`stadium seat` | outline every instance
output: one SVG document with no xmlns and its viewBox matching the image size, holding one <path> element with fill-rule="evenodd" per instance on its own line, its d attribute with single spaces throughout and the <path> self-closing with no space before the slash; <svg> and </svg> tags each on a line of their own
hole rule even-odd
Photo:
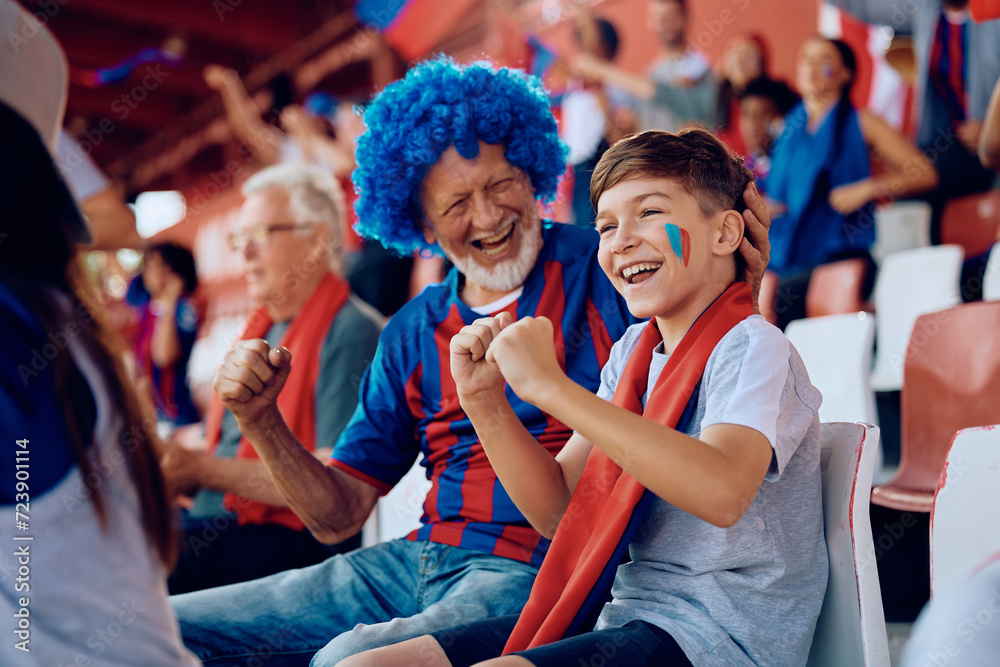
<svg viewBox="0 0 1000 667">
<path fill-rule="evenodd" d="M 960 302 L 958 287 L 963 258 L 962 248 L 955 245 L 929 247 L 893 253 L 885 258 L 876 281 L 874 296 L 875 310 L 877 315 L 875 364 L 871 380 L 873 391 L 896 391 L 902 387 L 903 357 L 914 323 L 919 315 L 952 307 Z"/>
<path fill-rule="evenodd" d="M 889 253 L 929 246 L 932 209 L 928 203 L 919 201 L 900 201 L 885 207 L 877 208 L 875 212 L 876 240 L 870 251 L 875 261 L 880 264 Z"/>
<path fill-rule="evenodd" d="M 870 313 L 858 312 L 849 314 L 831 315 L 794 321 L 787 326 L 785 334 L 803 359 L 811 381 L 824 397 L 818 413 L 822 422 L 855 421 L 877 424 L 875 402 L 869 379 L 871 370 L 875 325 L 875 317 Z"/>
<path fill-rule="evenodd" d="M 1000 227 L 1000 190 L 993 189 L 985 192 L 952 199 L 943 208 L 941 220 L 941 243 L 946 244 L 958 244 L 963 248 L 967 257 L 973 257 L 985 254 L 997 239 L 997 232 Z"/>
<path fill-rule="evenodd" d="M 363 533 L 363 543 L 367 546 L 397 538 L 405 537 L 411 531 L 421 527 L 420 519 L 423 514 L 423 503 L 431 484 L 426 475 L 426 470 L 420 465 L 419 458 L 397 485 L 377 501 L 374 523 L 370 518 Z"/>
<path fill-rule="evenodd" d="M 1000 552 L 1000 514 L 996 511 L 1000 504 L 1000 424 L 959 430 L 952 439 L 934 498 L 930 527 L 931 579 L 931 590 L 933 597 L 943 595 L 972 575 L 978 565 L 993 554 Z"/>
<path fill-rule="evenodd" d="M 827 589 L 807 663 L 808 667 L 889 667 L 890 659 L 869 511 L 869 496 L 879 438 L 878 427 L 868 424 L 840 422 L 822 424 L 821 472 L 825 530 L 830 566 Z"/>
<path fill-rule="evenodd" d="M 836 314 L 855 313 L 866 309 L 862 294 L 862 288 L 865 276 L 867 263 L 862 259 L 848 259 L 818 266 L 812 271 L 806 296 L 806 316 L 810 318 Z"/>
<path fill-rule="evenodd" d="M 949 445 L 957 430 L 1000 423 L 1000 302 L 979 302 L 921 316 L 914 327 L 906 353 L 901 400 L 901 456 L 899 468 L 889 483 L 873 488 L 871 503 L 902 511 L 931 512 L 934 494 Z"/>
<path fill-rule="evenodd" d="M 992 248 L 984 275 L 983 282 L 983 300 L 988 301 L 993 301 L 1000 300 L 1000 243 L 996 243 Z"/>
</svg>

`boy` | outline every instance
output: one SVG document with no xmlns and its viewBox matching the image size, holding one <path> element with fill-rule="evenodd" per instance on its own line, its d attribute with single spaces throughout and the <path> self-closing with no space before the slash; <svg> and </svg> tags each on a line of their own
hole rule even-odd
<svg viewBox="0 0 1000 667">
<path fill-rule="evenodd" d="M 740 98 L 739 130 L 746 144 L 746 154 L 744 163 L 751 171 L 755 180 L 760 181 L 766 178 L 770 170 L 770 156 L 773 140 L 781 132 L 777 128 L 785 115 L 797 101 L 797 96 L 785 84 L 766 77 L 760 77 L 749 82 Z"/>
<path fill-rule="evenodd" d="M 781 333 L 752 312 L 748 285 L 737 282 L 736 251 L 743 237 L 740 196 L 751 175 L 709 132 L 693 130 L 675 134 L 650 131 L 623 140 L 607 151 L 595 170 L 591 188 L 600 236 L 599 263 L 635 316 L 650 322 L 633 325 L 613 348 L 597 397 L 567 378 L 559 365 L 563 338 L 546 318 L 484 318 L 464 328 L 451 342 L 451 368 L 461 402 L 506 490 L 534 527 L 554 539 L 522 614 L 462 626 L 348 658 L 341 665 L 404 664 L 577 665 L 599 656 L 602 665 L 676 665 L 805 664 L 828 572 L 820 496 L 818 391 L 809 384 L 803 364 Z M 554 459 L 520 424 L 509 405 L 504 382 L 510 390 L 576 431 Z M 626 548 L 632 561 L 619 567 Z"/>
</svg>

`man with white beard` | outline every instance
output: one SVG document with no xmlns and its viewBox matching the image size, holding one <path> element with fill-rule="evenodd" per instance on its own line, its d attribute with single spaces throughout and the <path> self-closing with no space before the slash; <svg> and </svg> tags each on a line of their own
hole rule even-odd
<svg viewBox="0 0 1000 667">
<path fill-rule="evenodd" d="M 470 422 L 461 409 L 449 365 L 451 337 L 464 326 L 485 315 L 546 316 L 556 323 L 557 348 L 567 375 L 596 392 L 611 346 L 631 323 L 627 308 L 596 263 L 597 232 L 540 220 L 537 203 L 553 200 L 566 157 L 541 82 L 520 72 L 477 64 L 464 67 L 440 58 L 415 67 L 404 79 L 388 86 L 366 111 L 367 132 L 358 139 L 358 231 L 403 254 L 417 250 L 441 253 L 455 265 L 442 284 L 429 286 L 388 322 L 361 386 L 358 407 L 325 466 L 308 454 L 287 427 L 274 404 L 291 364 L 298 363 L 284 348 L 270 348 L 265 341 L 244 341 L 230 352 L 216 378 L 215 388 L 257 451 L 289 505 L 319 540 L 333 543 L 359 530 L 380 496 L 393 487 L 420 456 L 432 485 L 424 503 L 423 526 L 406 537 L 332 558 L 318 565 L 250 582 L 173 597 L 186 645 L 210 664 L 246 664 L 249 657 L 268 655 L 267 665 L 303 664 L 332 665 L 349 655 L 479 619 L 520 612 L 549 543 L 527 523 L 499 483 Z M 511 407 L 496 411 L 497 424 L 517 418 L 555 455 L 572 433 L 565 425 L 508 392 Z M 751 194 L 746 219 L 756 249 L 745 239 L 742 249 L 751 283 L 758 286 L 767 261 L 766 210 Z"/>
</svg>

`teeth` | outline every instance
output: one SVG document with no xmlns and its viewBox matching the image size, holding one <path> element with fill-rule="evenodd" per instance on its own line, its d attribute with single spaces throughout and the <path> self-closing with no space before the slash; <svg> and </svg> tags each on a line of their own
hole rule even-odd
<svg viewBox="0 0 1000 667">
<path fill-rule="evenodd" d="M 509 225 L 499 232 L 491 236 L 478 239 L 475 241 L 481 244 L 492 244 L 501 241 L 510 232 L 513 225 Z"/>
<path fill-rule="evenodd" d="M 502 253 L 507 250 L 510 245 L 510 239 L 509 239 L 500 245 L 488 248 L 481 248 L 480 252 L 486 256 L 491 257 Z"/>
<path fill-rule="evenodd" d="M 622 275 L 626 280 L 641 272 L 649 270 L 655 270 L 661 267 L 662 263 L 642 263 L 627 267 L 622 271 Z"/>
</svg>

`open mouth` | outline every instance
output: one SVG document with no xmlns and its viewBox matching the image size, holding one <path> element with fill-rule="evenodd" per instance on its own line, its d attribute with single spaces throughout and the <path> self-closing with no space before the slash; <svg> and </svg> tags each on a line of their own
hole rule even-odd
<svg viewBox="0 0 1000 667">
<path fill-rule="evenodd" d="M 513 222 L 505 228 L 493 235 L 472 241 L 472 245 L 481 251 L 485 255 L 489 257 L 498 255 L 506 251 L 510 246 L 515 226 Z"/>
<path fill-rule="evenodd" d="M 662 263 L 641 263 L 624 268 L 621 272 L 623 279 L 629 284 L 638 284 L 647 280 L 652 276 L 654 272 L 662 266 Z"/>
</svg>

